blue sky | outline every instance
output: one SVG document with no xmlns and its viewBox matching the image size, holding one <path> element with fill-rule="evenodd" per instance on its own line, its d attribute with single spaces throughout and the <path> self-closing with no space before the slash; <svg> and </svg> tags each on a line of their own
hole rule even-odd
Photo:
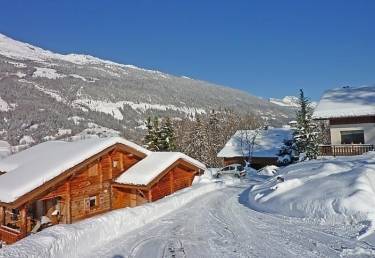
<svg viewBox="0 0 375 258">
<path fill-rule="evenodd" d="M 285 95 L 296 95 L 299 88 L 304 88 L 307 95 L 317 100 L 325 89 L 345 85 L 356 86 L 375 83 L 375 0 L 347 0 L 309 0 L 257 1 L 245 0 L 241 1 L 155 0 L 120 1 L 110 0 L 71 1 L 43 0 L 33 1 L 3 0 L 1 5 L 0 32 L 12 37 L 44 48 L 63 53 L 85 53 L 119 62 L 162 71 L 177 75 L 183 75 L 245 90 L 255 95 L 266 97 L 281 97 Z"/>
</svg>

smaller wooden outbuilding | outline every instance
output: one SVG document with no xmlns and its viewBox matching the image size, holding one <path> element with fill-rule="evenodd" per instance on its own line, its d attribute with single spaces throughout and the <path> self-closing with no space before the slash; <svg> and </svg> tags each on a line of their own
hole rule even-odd
<svg viewBox="0 0 375 258">
<path fill-rule="evenodd" d="M 51 225 L 62 223 L 72 223 L 110 210 L 127 207 L 132 207 L 157 200 L 185 187 L 191 186 L 193 179 L 205 168 L 203 164 L 181 153 L 173 152 L 151 152 L 133 143 L 118 137 L 91 139 L 74 142 L 54 141 L 46 142 L 0 160 L 0 240 L 9 244 Z"/>
</svg>

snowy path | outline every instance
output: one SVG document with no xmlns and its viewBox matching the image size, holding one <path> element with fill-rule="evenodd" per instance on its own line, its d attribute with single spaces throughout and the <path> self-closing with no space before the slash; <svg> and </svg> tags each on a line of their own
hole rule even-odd
<svg viewBox="0 0 375 258">
<path fill-rule="evenodd" d="M 230 186 L 220 190 L 212 192 L 203 197 L 188 204 L 176 212 L 172 213 L 121 238 L 97 247 L 89 253 L 87 257 L 180 257 L 339 257 L 343 255 L 355 254 L 354 249 L 358 253 L 374 254 L 371 246 L 349 237 L 351 231 L 356 232 L 352 227 L 336 228 L 309 223 L 298 219 L 292 219 L 258 212 L 246 207 L 248 192 L 247 186 L 242 186 Z"/>
</svg>

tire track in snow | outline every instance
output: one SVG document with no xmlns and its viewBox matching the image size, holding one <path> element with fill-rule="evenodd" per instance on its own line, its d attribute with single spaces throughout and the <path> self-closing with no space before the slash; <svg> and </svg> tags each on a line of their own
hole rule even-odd
<svg viewBox="0 0 375 258">
<path fill-rule="evenodd" d="M 251 209 L 243 204 L 243 198 L 249 193 L 245 190 L 249 185 L 228 187 L 219 191 L 211 192 L 198 200 L 188 204 L 176 212 L 170 214 L 135 232 L 104 246 L 100 246 L 91 256 L 100 257 L 112 257 L 116 254 L 120 254 L 125 257 L 268 257 L 340 257 L 347 248 L 362 247 L 366 250 L 372 248 L 364 243 L 341 236 L 332 228 L 296 219 L 259 212 Z M 326 233 L 327 230 L 333 233 Z"/>
</svg>

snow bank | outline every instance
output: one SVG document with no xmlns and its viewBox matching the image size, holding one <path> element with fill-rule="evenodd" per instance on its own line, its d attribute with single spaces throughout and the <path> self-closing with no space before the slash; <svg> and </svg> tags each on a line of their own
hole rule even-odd
<svg viewBox="0 0 375 258">
<path fill-rule="evenodd" d="M 271 176 L 273 176 L 278 173 L 279 167 L 274 165 L 269 165 L 267 166 L 266 166 L 259 170 L 258 173 L 260 175 Z"/>
<path fill-rule="evenodd" d="M 250 192 L 249 201 L 250 206 L 255 209 L 268 212 L 281 214 L 286 216 L 317 219 L 330 224 L 343 223 L 375 222 L 375 152 L 371 152 L 366 155 L 351 157 L 346 157 L 331 159 L 310 161 L 299 163 L 279 170 L 279 176 L 285 179 L 285 181 L 275 179 L 275 177 L 253 187 Z"/>
<path fill-rule="evenodd" d="M 185 189 L 158 201 L 133 208 L 128 208 L 112 211 L 74 224 L 66 225 L 61 224 L 54 226 L 34 235 L 32 235 L 14 244 L 6 247 L 0 251 L 0 257 L 30 257 L 40 258 L 49 257 L 79 257 L 83 254 L 94 248 L 98 243 L 102 244 L 118 238 L 179 208 L 198 197 L 223 187 L 223 184 L 217 183 L 209 183 L 205 184 L 199 183 L 190 188 Z"/>
</svg>

